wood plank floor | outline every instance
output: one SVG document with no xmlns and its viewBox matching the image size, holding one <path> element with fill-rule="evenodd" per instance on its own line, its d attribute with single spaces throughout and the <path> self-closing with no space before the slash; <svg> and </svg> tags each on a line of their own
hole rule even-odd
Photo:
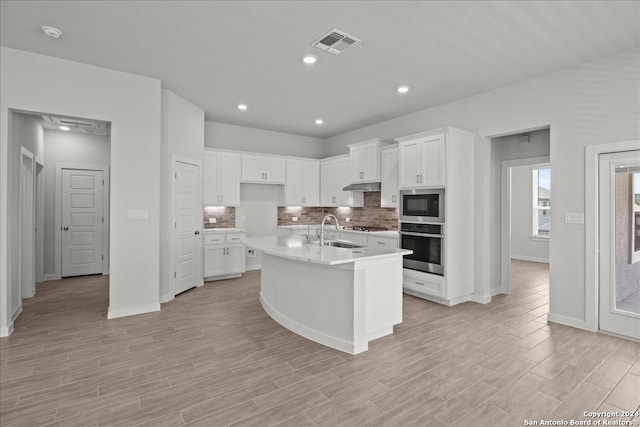
<svg viewBox="0 0 640 427">
<path fill-rule="evenodd" d="M 637 411 L 640 405 L 640 344 L 545 322 L 548 305 L 547 268 L 542 264 L 514 260 L 511 296 L 498 296 L 488 305 L 466 303 L 449 308 L 409 296 L 404 296 L 404 322 L 395 328 L 395 334 L 372 342 L 368 352 L 354 357 L 316 344 L 283 329 L 266 315 L 258 302 L 260 271 L 249 272 L 241 279 L 207 283 L 162 306 L 160 312 L 107 321 L 108 287 L 105 277 L 82 277 L 38 284 L 36 297 L 26 301 L 11 337 L 0 339 L 0 425 L 5 426 L 288 426 L 524 426 L 524 420 L 588 419 L 583 411 Z"/>
</svg>

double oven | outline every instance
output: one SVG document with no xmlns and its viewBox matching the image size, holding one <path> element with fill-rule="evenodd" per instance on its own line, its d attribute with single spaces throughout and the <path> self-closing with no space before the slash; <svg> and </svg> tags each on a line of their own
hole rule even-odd
<svg viewBox="0 0 640 427">
<path fill-rule="evenodd" d="M 404 190 L 400 191 L 399 235 L 401 248 L 413 250 L 413 254 L 404 256 L 403 266 L 406 268 L 438 275 L 444 275 L 445 216 L 444 207 L 445 189 L 418 189 Z"/>
</svg>

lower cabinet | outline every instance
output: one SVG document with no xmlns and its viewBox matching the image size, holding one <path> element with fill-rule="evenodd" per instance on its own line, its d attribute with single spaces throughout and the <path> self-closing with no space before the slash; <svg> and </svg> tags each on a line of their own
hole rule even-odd
<svg viewBox="0 0 640 427">
<path fill-rule="evenodd" d="M 219 232 L 208 234 L 205 231 L 204 260 L 204 270 L 203 277 L 207 280 L 217 280 L 238 277 L 246 271 L 245 245 L 241 242 L 244 238 L 244 233 L 238 232 L 221 233 Z"/>
</svg>

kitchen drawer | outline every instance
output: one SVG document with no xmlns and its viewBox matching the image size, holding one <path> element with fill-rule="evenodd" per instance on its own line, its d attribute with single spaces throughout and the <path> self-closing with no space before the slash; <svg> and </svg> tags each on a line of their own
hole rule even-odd
<svg viewBox="0 0 640 427">
<path fill-rule="evenodd" d="M 393 249 L 398 248 L 398 240 L 391 237 L 378 237 L 370 235 L 368 237 L 368 247 L 373 248 Z"/>
<path fill-rule="evenodd" d="M 217 244 L 221 244 L 225 243 L 225 234 L 221 233 L 205 233 L 204 236 L 204 244 L 206 245 Z"/>
<path fill-rule="evenodd" d="M 328 230 L 330 231 L 325 230 L 325 238 L 328 239 L 340 239 L 340 232 L 337 230 Z"/>
<path fill-rule="evenodd" d="M 228 233 L 230 234 L 226 234 L 226 243 L 238 243 L 245 239 L 245 233 Z"/>
<path fill-rule="evenodd" d="M 403 287 L 410 290 L 442 298 L 444 298 L 444 278 L 441 276 L 425 273 L 418 272 L 414 270 L 404 269 L 403 272 Z"/>
<path fill-rule="evenodd" d="M 352 232 L 342 230 L 344 231 L 340 231 L 340 239 L 366 246 L 368 245 L 368 238 L 366 232 Z"/>
</svg>

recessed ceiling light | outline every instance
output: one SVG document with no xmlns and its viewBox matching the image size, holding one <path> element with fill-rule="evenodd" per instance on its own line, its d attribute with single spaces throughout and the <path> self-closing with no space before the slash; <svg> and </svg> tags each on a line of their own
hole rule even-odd
<svg viewBox="0 0 640 427">
<path fill-rule="evenodd" d="M 397 92 L 403 94 L 408 92 L 409 90 L 409 86 L 405 85 L 404 85 L 397 87 Z"/>
<path fill-rule="evenodd" d="M 56 28 L 49 26 L 43 26 L 42 29 L 45 34 L 50 37 L 57 39 L 61 37 L 62 35 L 62 31 Z"/>
<path fill-rule="evenodd" d="M 318 119 L 315 120 L 315 124 L 319 125 L 323 124 L 323 119 L 318 118 Z"/>
<path fill-rule="evenodd" d="M 238 104 L 237 108 L 242 111 L 247 110 L 248 106 L 245 104 Z"/>
<path fill-rule="evenodd" d="M 317 56 L 313 55 L 305 55 L 303 58 L 303 62 L 310 65 L 316 63 L 317 59 L 318 59 Z"/>
<path fill-rule="evenodd" d="M 69 131 L 70 129 L 69 127 L 65 126 L 59 126 L 59 129 L 63 131 Z"/>
</svg>

